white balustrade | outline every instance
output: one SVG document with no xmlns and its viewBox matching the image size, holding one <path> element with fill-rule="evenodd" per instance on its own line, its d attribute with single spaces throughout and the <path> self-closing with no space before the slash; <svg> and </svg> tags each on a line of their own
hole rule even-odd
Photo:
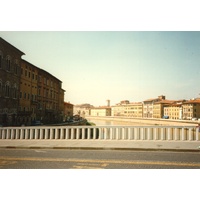
<svg viewBox="0 0 200 200">
<path fill-rule="evenodd" d="M 184 127 L 180 126 L 71 126 L 73 127 L 68 126 L 64 127 L 64 126 L 60 127 L 58 126 L 54 127 L 48 126 L 50 127 L 0 127 L 0 140 L 49 140 L 47 139 L 54 140 L 97 140 L 95 139 L 102 140 L 129 140 L 136 141 L 140 140 L 140 141 L 144 140 L 149 141 L 156 141 L 160 140 L 165 141 L 200 141 L 200 134 L 198 128 L 191 126 Z"/>
</svg>

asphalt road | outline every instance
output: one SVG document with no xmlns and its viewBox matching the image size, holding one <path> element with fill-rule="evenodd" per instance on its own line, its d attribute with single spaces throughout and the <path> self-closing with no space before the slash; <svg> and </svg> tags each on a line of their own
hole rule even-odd
<svg viewBox="0 0 200 200">
<path fill-rule="evenodd" d="M 148 151 L 108 150 L 80 150 L 58 149 L 0 149 L 0 169 L 200 169 L 200 152 L 183 152 L 161 151 Z"/>
</svg>

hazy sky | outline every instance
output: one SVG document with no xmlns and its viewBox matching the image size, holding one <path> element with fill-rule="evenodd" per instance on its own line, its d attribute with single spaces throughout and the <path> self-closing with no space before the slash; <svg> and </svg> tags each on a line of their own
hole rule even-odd
<svg viewBox="0 0 200 200">
<path fill-rule="evenodd" d="M 22 51 L 26 54 L 22 58 L 54 75 L 63 82 L 62 87 L 66 90 L 65 97 L 65 101 L 69 101 L 74 104 L 90 103 L 95 106 L 106 105 L 106 100 L 111 99 L 111 106 L 123 100 L 129 100 L 132 102 L 145 100 L 149 98 L 155 98 L 160 95 L 166 95 L 166 99 L 188 99 L 198 97 L 200 92 L 200 32 L 122 32 L 113 32 L 53 32 L 0 32 L 1 37 Z"/>
</svg>

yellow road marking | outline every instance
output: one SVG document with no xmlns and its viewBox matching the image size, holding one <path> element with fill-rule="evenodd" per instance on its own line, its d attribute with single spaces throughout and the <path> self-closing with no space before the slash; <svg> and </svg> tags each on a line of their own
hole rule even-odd
<svg viewBox="0 0 200 200">
<path fill-rule="evenodd" d="M 0 167 L 7 165 L 16 164 L 17 162 L 18 161 L 5 160 L 0 160 Z"/>
<path fill-rule="evenodd" d="M 103 163 L 105 164 L 99 163 L 76 163 L 76 165 L 73 165 L 73 168 L 82 169 L 100 169 L 105 168 L 108 164 Z"/>
<path fill-rule="evenodd" d="M 33 158 L 28 157 L 24 158 L 10 157 L 4 157 L 0 156 L 0 160 L 4 160 L 21 161 L 28 161 L 47 162 L 70 162 L 87 163 L 93 163 L 110 164 L 120 164 L 139 165 L 160 165 L 173 166 L 177 166 L 200 167 L 200 163 L 178 162 L 173 162 L 155 161 L 142 161 L 134 160 L 136 161 L 120 160 L 102 160 L 84 159 L 74 159 L 56 158 L 41 158 L 31 157 Z"/>
</svg>

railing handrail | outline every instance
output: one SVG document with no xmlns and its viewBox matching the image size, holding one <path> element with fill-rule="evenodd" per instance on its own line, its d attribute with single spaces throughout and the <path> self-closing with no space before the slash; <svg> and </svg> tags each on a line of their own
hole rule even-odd
<svg viewBox="0 0 200 200">
<path fill-rule="evenodd" d="M 58 129 L 61 128 L 67 128 L 65 129 L 74 128 L 116 128 L 114 127 L 119 128 L 197 128 L 197 126 L 175 126 L 171 125 L 173 126 L 159 125 L 149 125 L 141 126 L 125 125 L 99 125 L 97 126 L 23 126 L 17 127 L 19 126 L 15 127 L 0 127 L 0 129 L 33 129 L 50 128 L 55 128 L 53 129 L 58 128 Z"/>
</svg>

